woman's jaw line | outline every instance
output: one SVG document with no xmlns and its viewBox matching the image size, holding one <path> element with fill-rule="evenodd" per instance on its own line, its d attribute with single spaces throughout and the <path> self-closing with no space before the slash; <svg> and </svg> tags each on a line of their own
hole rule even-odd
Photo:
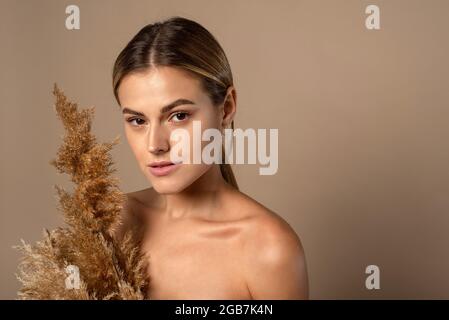
<svg viewBox="0 0 449 320">
<path fill-rule="evenodd" d="M 232 188 L 222 177 L 219 165 L 213 164 L 209 169 L 190 185 L 180 192 L 167 194 L 159 193 L 162 205 L 162 212 L 170 219 L 198 218 L 202 219 L 206 219 L 215 217 L 221 205 L 221 196 L 224 191 L 228 191 Z"/>
</svg>

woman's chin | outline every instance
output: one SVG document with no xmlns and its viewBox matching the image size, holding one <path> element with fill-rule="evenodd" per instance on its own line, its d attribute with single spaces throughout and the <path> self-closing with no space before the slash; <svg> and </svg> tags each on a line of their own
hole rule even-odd
<svg viewBox="0 0 449 320">
<path fill-rule="evenodd" d="M 156 185 L 153 185 L 154 190 L 158 193 L 161 194 L 174 194 L 178 193 L 183 190 L 182 189 L 174 187 L 160 187 Z"/>
<path fill-rule="evenodd" d="M 151 182 L 153 188 L 157 193 L 162 194 L 173 194 L 178 193 L 185 189 L 187 185 L 183 183 L 179 183 L 179 181 L 154 181 L 155 179 L 149 182 Z"/>
<path fill-rule="evenodd" d="M 152 186 L 155 191 L 161 194 L 173 194 L 181 192 L 193 184 L 209 170 L 211 166 L 199 166 L 194 168 L 197 170 L 184 171 L 182 172 L 178 171 L 166 176 L 159 177 L 151 176 L 147 176 Z"/>
</svg>

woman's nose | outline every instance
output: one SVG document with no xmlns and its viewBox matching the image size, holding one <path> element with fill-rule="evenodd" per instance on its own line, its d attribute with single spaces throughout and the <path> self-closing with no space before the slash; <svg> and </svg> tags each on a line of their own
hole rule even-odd
<svg viewBox="0 0 449 320">
<path fill-rule="evenodd" d="M 164 128 L 157 124 L 151 126 L 148 135 L 148 151 L 154 154 L 157 154 L 167 152 L 169 149 L 169 142 L 165 132 Z"/>
</svg>

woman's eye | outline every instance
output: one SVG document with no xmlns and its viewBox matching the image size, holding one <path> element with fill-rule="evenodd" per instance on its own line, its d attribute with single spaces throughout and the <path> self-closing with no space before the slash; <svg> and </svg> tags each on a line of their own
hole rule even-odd
<svg viewBox="0 0 449 320">
<path fill-rule="evenodd" d="M 186 118 L 190 115 L 186 112 L 178 112 L 174 114 L 171 118 L 175 122 L 180 122 L 186 120 Z"/>
<path fill-rule="evenodd" d="M 127 118 L 127 122 L 132 124 L 134 126 L 139 126 L 144 124 L 145 122 L 146 121 L 140 118 L 129 118 L 128 120 Z M 133 122 L 136 121 L 135 123 Z"/>
</svg>

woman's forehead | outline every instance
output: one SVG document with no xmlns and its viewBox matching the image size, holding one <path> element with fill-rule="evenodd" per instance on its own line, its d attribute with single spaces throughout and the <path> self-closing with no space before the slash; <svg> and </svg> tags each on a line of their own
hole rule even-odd
<svg viewBox="0 0 449 320">
<path fill-rule="evenodd" d="M 192 75 L 188 72 L 178 68 L 170 67 L 157 67 L 147 71 L 137 72 L 128 75 L 123 78 L 118 91 L 119 97 L 122 107 L 126 107 L 134 109 L 151 108 L 160 109 L 178 99 L 187 99 L 199 104 L 206 103 L 208 98 L 206 94 L 203 90 L 199 78 Z"/>
</svg>

